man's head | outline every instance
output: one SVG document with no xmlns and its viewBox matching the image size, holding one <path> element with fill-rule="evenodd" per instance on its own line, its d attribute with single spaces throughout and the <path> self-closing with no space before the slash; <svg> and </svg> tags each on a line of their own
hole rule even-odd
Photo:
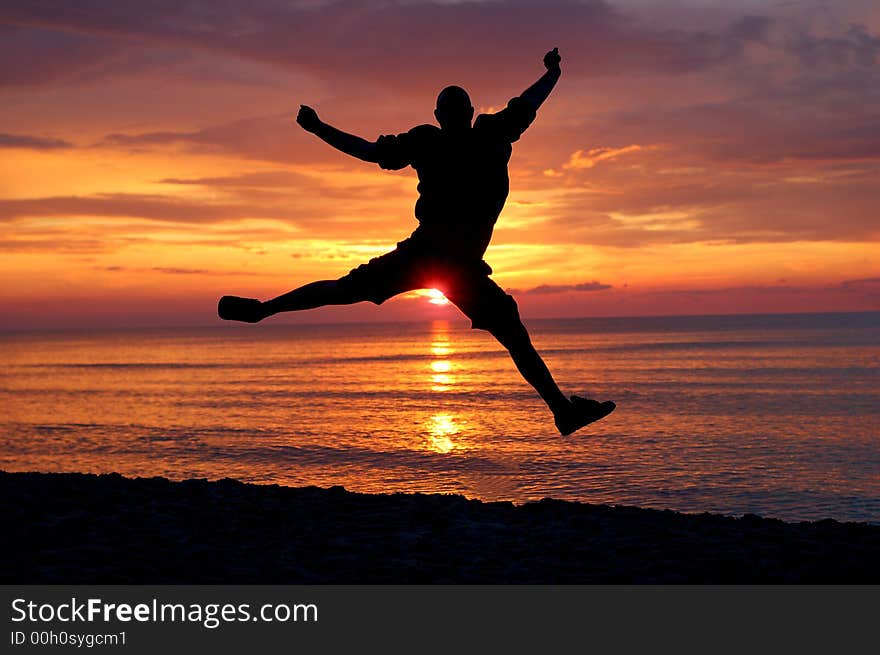
<svg viewBox="0 0 880 655">
<path fill-rule="evenodd" d="M 474 110 L 467 92 L 463 88 L 456 86 L 448 86 L 442 90 L 438 96 L 436 108 L 434 114 L 441 127 L 446 130 L 459 131 L 470 128 Z"/>
</svg>

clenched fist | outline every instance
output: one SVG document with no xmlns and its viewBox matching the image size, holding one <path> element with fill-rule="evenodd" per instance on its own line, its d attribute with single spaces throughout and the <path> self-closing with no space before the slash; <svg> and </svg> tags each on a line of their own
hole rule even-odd
<svg viewBox="0 0 880 655">
<path fill-rule="evenodd" d="M 560 67 L 561 57 L 558 52 L 558 48 L 554 48 L 545 54 L 543 62 L 548 71 L 559 71 Z"/>
<path fill-rule="evenodd" d="M 301 105 L 296 118 L 297 123 L 304 129 L 309 132 L 313 133 L 317 130 L 321 123 L 321 122 L 315 110 L 310 107 L 305 105 Z"/>
</svg>

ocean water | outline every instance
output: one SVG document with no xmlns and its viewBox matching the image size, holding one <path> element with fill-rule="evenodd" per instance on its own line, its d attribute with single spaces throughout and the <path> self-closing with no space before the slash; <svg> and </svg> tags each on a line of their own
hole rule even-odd
<svg viewBox="0 0 880 655">
<path fill-rule="evenodd" d="M 26 332 L 0 334 L 0 349 L 5 365 L 0 372 L 0 468 L 12 471 L 118 472 L 131 476 L 234 478 L 247 482 L 345 487 L 358 492 L 454 492 L 481 499 L 521 502 L 548 497 L 589 502 L 736 515 L 752 513 L 789 520 L 837 519 L 880 523 L 880 313 L 845 314 L 554 320 L 526 320 L 534 340 L 564 391 L 617 401 L 613 415 L 568 437 L 559 437 L 541 400 L 519 376 L 506 352 L 487 334 L 459 322 L 335 325 L 222 325 L 205 329 Z"/>
</svg>

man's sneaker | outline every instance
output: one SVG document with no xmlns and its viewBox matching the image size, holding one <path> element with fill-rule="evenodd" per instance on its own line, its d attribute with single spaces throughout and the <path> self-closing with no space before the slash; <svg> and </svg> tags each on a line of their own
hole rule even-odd
<svg viewBox="0 0 880 655">
<path fill-rule="evenodd" d="M 601 402 L 576 396 L 571 396 L 570 409 L 563 415 L 556 415 L 555 424 L 561 435 L 566 436 L 587 425 L 603 418 L 612 412 L 616 406 L 614 402 L 610 401 Z"/>
<path fill-rule="evenodd" d="M 265 318 L 265 314 L 262 303 L 258 300 L 233 296 L 223 296 L 218 303 L 218 314 L 221 319 L 255 323 Z"/>
</svg>

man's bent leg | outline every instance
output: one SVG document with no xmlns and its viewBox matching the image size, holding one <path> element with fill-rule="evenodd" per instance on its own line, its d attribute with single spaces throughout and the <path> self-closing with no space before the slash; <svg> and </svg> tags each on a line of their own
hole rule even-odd
<svg viewBox="0 0 880 655">
<path fill-rule="evenodd" d="M 609 401 L 602 403 L 589 399 L 573 396 L 568 400 L 559 388 L 546 365 L 532 344 L 527 331 L 520 318 L 516 301 L 487 277 L 470 281 L 447 295 L 472 321 L 473 327 L 489 331 L 509 352 L 520 373 L 536 390 L 552 412 L 556 426 L 561 434 L 567 435 L 588 424 L 602 418 L 614 410 L 615 404 Z"/>
<path fill-rule="evenodd" d="M 532 344 L 527 331 L 521 320 L 517 319 L 515 323 L 501 328 L 489 329 L 490 333 L 508 350 L 517 368 L 525 380 L 533 386 L 555 416 L 570 409 L 570 403 L 559 388 L 545 363 Z"/>
<path fill-rule="evenodd" d="M 489 328 L 490 332 L 507 348 L 520 373 L 538 392 L 553 413 L 555 425 L 562 435 L 566 436 L 583 427 L 610 414 L 615 409 L 615 403 L 608 401 L 601 403 L 597 401 L 576 396 L 566 399 L 558 387 L 544 362 L 531 343 L 529 336 L 518 315 L 516 320 L 501 328 Z"/>
<path fill-rule="evenodd" d="M 519 372 L 534 388 L 555 415 L 570 410 L 570 403 L 559 388 L 546 365 L 532 344 L 528 333 L 520 318 L 515 300 L 487 277 L 478 277 L 474 279 L 459 279 L 447 295 L 471 321 L 474 328 L 487 330 L 508 350 Z"/>
</svg>

